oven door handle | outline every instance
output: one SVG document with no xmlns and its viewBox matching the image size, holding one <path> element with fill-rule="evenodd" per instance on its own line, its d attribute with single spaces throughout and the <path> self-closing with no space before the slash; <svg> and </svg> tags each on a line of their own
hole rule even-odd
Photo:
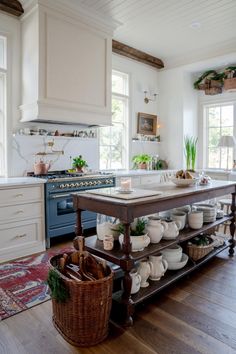
<svg viewBox="0 0 236 354">
<path fill-rule="evenodd" d="M 50 196 L 50 199 L 56 199 L 68 197 L 72 197 L 71 194 L 62 194 L 58 195 L 54 195 Z"/>
</svg>

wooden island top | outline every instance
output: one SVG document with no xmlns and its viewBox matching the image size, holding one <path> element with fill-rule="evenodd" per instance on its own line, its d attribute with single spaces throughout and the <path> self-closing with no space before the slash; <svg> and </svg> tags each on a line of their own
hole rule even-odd
<svg viewBox="0 0 236 354">
<path fill-rule="evenodd" d="M 142 189 L 136 188 L 133 193 L 122 195 L 116 192 L 116 188 L 108 188 L 91 190 L 77 193 L 73 193 L 74 199 L 74 205 L 75 209 L 89 210 L 107 215 L 116 217 L 125 222 L 132 222 L 134 218 L 151 214 L 159 211 L 163 211 L 188 204 L 191 204 L 205 200 L 215 198 L 224 195 L 235 193 L 236 187 L 236 182 L 217 180 L 219 181 L 213 181 L 208 185 L 197 185 L 185 187 L 179 187 L 171 182 L 160 184 L 155 184 L 149 185 Z M 154 194 L 149 196 L 133 198 L 138 191 L 145 191 Z M 155 195 L 158 191 L 162 194 Z M 123 199 L 124 197 L 128 199 Z"/>
</svg>

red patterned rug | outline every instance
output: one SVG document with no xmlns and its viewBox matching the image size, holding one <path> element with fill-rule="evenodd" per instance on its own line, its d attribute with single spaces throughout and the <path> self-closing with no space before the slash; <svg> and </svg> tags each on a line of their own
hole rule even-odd
<svg viewBox="0 0 236 354">
<path fill-rule="evenodd" d="M 48 286 L 46 282 L 49 266 L 49 259 L 56 254 L 65 252 L 71 250 L 71 248 L 55 251 L 48 251 L 38 255 L 30 256 L 25 258 L 0 265 L 0 321 L 27 309 L 46 301 L 50 299 L 50 295 Z"/>
</svg>

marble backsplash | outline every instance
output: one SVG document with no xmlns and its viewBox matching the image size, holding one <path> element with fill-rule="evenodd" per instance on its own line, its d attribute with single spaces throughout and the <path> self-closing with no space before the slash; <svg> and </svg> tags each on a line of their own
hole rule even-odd
<svg viewBox="0 0 236 354">
<path fill-rule="evenodd" d="M 10 165 L 11 176 L 26 176 L 27 172 L 33 171 L 34 162 L 39 160 L 41 158 L 46 162 L 50 162 L 51 166 L 50 170 L 62 170 L 72 168 L 72 159 L 80 154 L 88 163 L 89 169 L 95 170 L 99 169 L 99 146 L 97 138 L 64 137 L 33 135 L 15 135 L 12 139 L 12 149 Z M 43 156 L 35 155 L 46 151 L 47 155 Z M 52 147 L 48 145 L 53 142 L 54 143 Z"/>
</svg>

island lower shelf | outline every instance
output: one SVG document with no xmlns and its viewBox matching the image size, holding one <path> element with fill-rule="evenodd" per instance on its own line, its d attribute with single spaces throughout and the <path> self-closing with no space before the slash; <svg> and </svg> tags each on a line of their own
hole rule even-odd
<svg viewBox="0 0 236 354">
<path fill-rule="evenodd" d="M 151 244 L 142 251 L 132 252 L 131 255 L 133 262 L 140 260 L 147 257 L 175 244 L 184 242 L 192 238 L 200 233 L 204 232 L 232 219 L 232 216 L 225 216 L 224 218 L 218 219 L 215 222 L 204 224 L 202 228 L 197 230 L 189 229 L 189 228 L 182 230 L 177 238 L 173 240 L 162 240 L 156 244 Z M 86 249 L 90 252 L 115 264 L 120 265 L 122 258 L 124 255 L 120 245 L 117 243 L 115 248 L 111 251 L 107 251 L 103 249 L 103 242 L 97 239 L 96 235 L 85 238 Z"/>
<path fill-rule="evenodd" d="M 132 302 L 136 305 L 142 302 L 146 299 L 161 291 L 165 288 L 186 275 L 187 275 L 208 261 L 222 251 L 230 246 L 228 240 L 225 244 L 217 248 L 216 248 L 203 258 L 196 262 L 194 262 L 190 259 L 185 267 L 181 269 L 176 271 L 172 271 L 168 270 L 162 278 L 158 281 L 152 281 L 148 279 L 149 286 L 145 288 L 140 288 L 137 294 L 131 295 Z M 122 297 L 122 291 L 118 291 L 113 294 L 113 300 L 116 302 L 121 303 Z"/>
</svg>

